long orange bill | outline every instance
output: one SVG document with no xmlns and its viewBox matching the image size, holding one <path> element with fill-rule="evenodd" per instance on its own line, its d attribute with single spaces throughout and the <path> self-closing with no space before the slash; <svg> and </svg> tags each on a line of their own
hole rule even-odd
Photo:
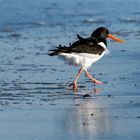
<svg viewBox="0 0 140 140">
<path fill-rule="evenodd" d="M 124 41 L 116 37 L 111 34 L 110 35 L 109 33 L 108 38 L 113 39 L 113 40 L 121 43 L 126 43 Z"/>
</svg>

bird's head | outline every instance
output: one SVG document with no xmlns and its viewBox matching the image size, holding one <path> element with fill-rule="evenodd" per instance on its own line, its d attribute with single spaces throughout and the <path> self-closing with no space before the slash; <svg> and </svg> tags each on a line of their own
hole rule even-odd
<svg viewBox="0 0 140 140">
<path fill-rule="evenodd" d="M 124 43 L 124 41 L 116 37 L 111 34 L 110 34 L 108 29 L 104 27 L 100 27 L 98 28 L 94 31 L 93 32 L 91 35 L 91 37 L 93 37 L 97 39 L 97 40 L 100 39 L 107 40 L 105 39 L 109 38 L 115 41 L 122 43 Z"/>
</svg>

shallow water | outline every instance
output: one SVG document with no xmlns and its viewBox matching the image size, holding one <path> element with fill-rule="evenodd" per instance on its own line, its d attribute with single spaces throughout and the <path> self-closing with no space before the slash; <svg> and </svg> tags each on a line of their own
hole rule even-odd
<svg viewBox="0 0 140 140">
<path fill-rule="evenodd" d="M 128 139 L 139 139 L 138 131 L 134 131 L 139 125 L 139 106 L 140 70 L 140 40 L 140 30 L 139 26 L 140 20 L 139 0 L 111 0 L 101 1 L 95 0 L 79 1 L 51 0 L 25 0 L 21 1 L 17 0 L 0 0 L 0 53 L 1 51 L 0 60 L 0 119 L 1 125 L 0 130 L 0 134 L 3 139 L 55 139 L 59 138 L 64 139 L 73 139 L 77 138 L 84 139 L 104 139 L 108 138 L 117 139 L 121 139 L 124 137 Z M 49 57 L 47 54 L 49 49 L 53 48 L 59 44 L 66 45 L 75 40 L 77 33 L 85 37 L 89 36 L 92 31 L 99 26 L 105 26 L 109 28 L 111 33 L 124 40 L 127 43 L 123 44 L 108 41 L 108 48 L 111 52 L 98 62 L 91 67 L 90 73 L 107 84 L 100 86 L 93 85 L 83 74 L 78 82 L 79 86 L 79 91 L 77 96 L 67 86 L 71 83 L 79 68 L 69 66 L 62 61 L 54 57 Z M 90 99 L 86 100 L 81 96 L 87 93 L 91 95 Z M 95 111 L 96 117 L 91 119 L 88 113 Z M 120 128 L 123 122 L 125 133 Z M 13 134 L 12 130 L 14 126 Z"/>
</svg>

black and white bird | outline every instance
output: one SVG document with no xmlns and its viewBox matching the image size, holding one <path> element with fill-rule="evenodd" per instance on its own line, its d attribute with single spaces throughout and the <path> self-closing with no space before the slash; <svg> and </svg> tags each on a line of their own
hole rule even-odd
<svg viewBox="0 0 140 140">
<path fill-rule="evenodd" d="M 50 51 L 49 54 L 51 56 L 59 56 L 59 57 L 64 59 L 65 60 L 70 64 L 78 65 L 81 66 L 81 67 L 76 77 L 73 82 L 68 86 L 73 86 L 73 91 L 75 92 L 78 90 L 77 85 L 77 81 L 83 70 L 84 70 L 86 75 L 93 83 L 98 84 L 102 84 L 104 83 L 100 81 L 91 76 L 89 72 L 88 73 L 88 68 L 92 66 L 91 65 L 100 59 L 104 56 L 104 54 L 108 53 L 107 44 L 106 38 L 110 38 L 120 43 L 124 43 L 124 41 L 110 34 L 107 28 L 103 27 L 99 27 L 94 31 L 93 32 L 90 37 L 86 38 L 84 38 L 79 35 L 77 35 L 78 39 L 79 40 L 75 42 L 68 47 L 60 45 L 56 49 L 48 50 Z"/>
</svg>

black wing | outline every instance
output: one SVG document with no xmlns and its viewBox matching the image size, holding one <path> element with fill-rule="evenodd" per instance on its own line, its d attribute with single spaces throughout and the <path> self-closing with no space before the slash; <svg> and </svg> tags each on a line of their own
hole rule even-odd
<svg viewBox="0 0 140 140">
<path fill-rule="evenodd" d="M 85 53 L 96 54 L 100 54 L 98 55 L 103 54 L 101 53 L 105 50 L 104 49 L 102 46 L 98 45 L 98 43 L 96 39 L 94 38 L 84 38 L 79 35 L 77 35 L 77 36 L 79 40 L 73 43 L 73 44 L 68 47 L 59 45 L 60 46 L 56 48 L 58 49 L 50 50 L 48 51 L 52 51 L 54 52 L 48 54 L 51 56 L 58 55 L 61 53 Z"/>
<path fill-rule="evenodd" d="M 101 46 L 100 46 L 96 40 L 92 38 L 89 38 L 83 41 L 78 41 L 74 43 L 70 46 L 71 48 L 71 52 L 79 53 L 83 53 L 96 54 L 100 54 L 98 55 L 102 54 L 102 53 L 105 49 Z"/>
</svg>

